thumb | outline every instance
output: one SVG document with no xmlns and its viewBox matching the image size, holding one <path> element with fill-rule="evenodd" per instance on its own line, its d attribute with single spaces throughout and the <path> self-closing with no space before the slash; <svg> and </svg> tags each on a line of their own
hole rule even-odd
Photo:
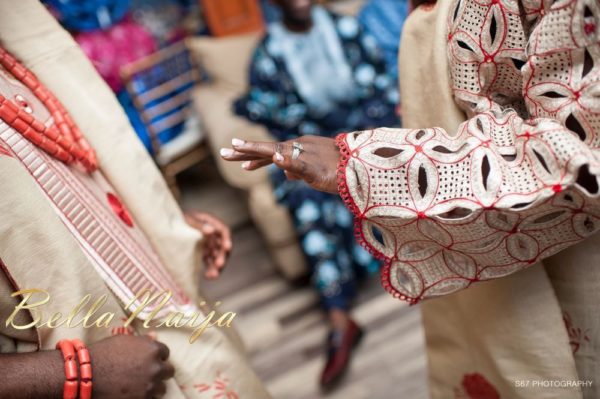
<svg viewBox="0 0 600 399">
<path fill-rule="evenodd" d="M 273 163 L 279 168 L 296 175 L 300 178 L 304 178 L 302 171 L 304 167 L 304 161 L 298 160 L 293 160 L 289 157 L 285 157 L 280 153 L 276 152 L 273 156 Z"/>
<path fill-rule="evenodd" d="M 275 164 L 279 167 L 283 169 L 285 169 L 285 157 L 279 152 L 275 152 L 272 159 Z"/>
</svg>

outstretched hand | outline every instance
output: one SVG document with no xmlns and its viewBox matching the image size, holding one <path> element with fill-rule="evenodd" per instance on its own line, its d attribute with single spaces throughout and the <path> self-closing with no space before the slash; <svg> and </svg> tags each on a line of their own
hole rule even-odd
<svg viewBox="0 0 600 399">
<path fill-rule="evenodd" d="M 315 136 L 304 136 L 296 139 L 282 142 L 261 142 L 245 141 L 237 139 L 232 139 L 232 148 L 221 148 L 221 157 L 228 161 L 244 161 L 242 167 L 247 170 L 255 170 L 273 163 L 284 171 L 289 180 L 303 180 L 313 188 L 320 191 L 338 194 L 337 177 L 337 168 L 340 158 L 340 154 L 334 139 Z M 302 150 L 294 150 L 294 143 Z"/>
</svg>

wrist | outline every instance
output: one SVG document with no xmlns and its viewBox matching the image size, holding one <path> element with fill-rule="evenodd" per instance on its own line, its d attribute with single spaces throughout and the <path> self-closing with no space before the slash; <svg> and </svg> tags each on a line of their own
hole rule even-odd
<svg viewBox="0 0 600 399">
<path fill-rule="evenodd" d="M 56 348 L 60 349 L 64 365 L 64 375 L 65 379 L 63 385 L 63 390 L 62 399 L 91 399 L 92 389 L 92 371 L 90 355 L 86 346 L 80 339 L 68 340 L 63 339 L 56 344 Z"/>
<path fill-rule="evenodd" d="M 64 361 L 60 350 L 52 350 L 41 352 L 45 358 L 41 363 L 45 366 L 47 375 L 45 384 L 41 384 L 40 388 L 35 391 L 42 392 L 44 391 L 49 392 L 48 397 L 55 398 L 62 398 L 65 378 L 64 373 Z"/>
<path fill-rule="evenodd" d="M 64 382 L 64 363 L 60 350 L 49 350 L 24 354 L 16 354 L 12 355 L 17 363 L 12 367 L 14 372 L 20 374 L 19 378 L 14 374 L 2 374 L 7 380 L 15 382 L 15 388 L 12 395 L 3 395 L 0 391 L 0 397 L 6 397 L 17 398 L 21 397 L 28 398 L 62 398 Z M 22 359 L 17 360 L 18 356 Z M 10 376 L 14 375 L 14 379 Z"/>
<path fill-rule="evenodd" d="M 353 199 L 349 189 L 346 173 L 351 155 L 351 151 L 346 140 L 347 133 L 343 133 L 336 136 L 336 145 L 339 151 L 339 155 L 337 167 L 337 185 L 339 194 L 346 206 L 355 217 L 359 217 L 360 213 L 359 209 Z"/>
</svg>

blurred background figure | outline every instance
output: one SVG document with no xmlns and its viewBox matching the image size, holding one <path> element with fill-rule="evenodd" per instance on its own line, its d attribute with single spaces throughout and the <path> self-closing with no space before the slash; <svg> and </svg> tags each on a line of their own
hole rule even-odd
<svg viewBox="0 0 600 399">
<path fill-rule="evenodd" d="M 399 96 L 395 80 L 387 71 L 383 54 L 372 36 L 366 34 L 354 17 L 345 16 L 341 17 L 313 4 L 312 0 L 274 0 L 273 4 L 278 8 L 282 16 L 281 20 L 269 24 L 267 32 L 254 53 L 249 72 L 250 91 L 235 103 L 236 113 L 267 127 L 270 133 L 280 141 L 304 135 L 323 135 L 332 136 L 340 132 L 366 129 L 373 126 L 398 126 L 399 121 L 394 111 Z M 329 388 L 336 383 L 348 364 L 352 350 L 362 336 L 362 330 L 350 317 L 349 312 L 356 290 L 357 278 L 378 271 L 379 265 L 356 241 L 353 234 L 352 217 L 338 196 L 317 192 L 299 181 L 288 181 L 280 170 L 273 169 L 271 175 L 275 195 L 278 201 L 286 206 L 292 215 L 302 248 L 313 271 L 313 282 L 320 295 L 322 304 L 329 317 L 331 330 L 327 339 L 328 349 L 327 361 L 320 377 L 321 386 Z"/>
<path fill-rule="evenodd" d="M 398 80 L 398 57 L 401 34 L 404 25 L 404 21 L 408 15 L 409 9 L 409 2 L 406 0 L 368 0 L 359 13 L 358 19 L 364 30 L 375 38 L 379 47 L 383 51 L 388 74 Z"/>
</svg>

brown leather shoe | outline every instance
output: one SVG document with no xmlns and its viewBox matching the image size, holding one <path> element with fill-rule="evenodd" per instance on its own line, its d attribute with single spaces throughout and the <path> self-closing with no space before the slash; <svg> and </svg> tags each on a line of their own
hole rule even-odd
<svg viewBox="0 0 600 399">
<path fill-rule="evenodd" d="M 363 331 L 353 320 L 349 320 L 348 326 L 344 331 L 338 330 L 334 330 L 329 334 L 328 341 L 328 357 L 320 379 L 320 384 L 323 389 L 328 390 L 334 387 L 340 380 L 344 373 L 347 369 L 353 349 L 360 341 L 363 335 Z"/>
</svg>

